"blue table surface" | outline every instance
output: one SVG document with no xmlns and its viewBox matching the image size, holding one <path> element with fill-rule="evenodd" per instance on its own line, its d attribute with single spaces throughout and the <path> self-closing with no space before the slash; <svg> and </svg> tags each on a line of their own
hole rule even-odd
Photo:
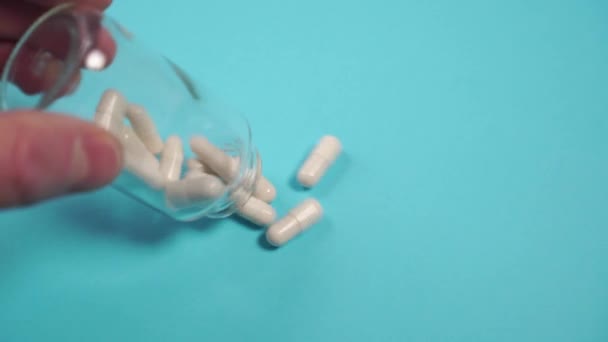
<svg viewBox="0 0 608 342">
<path fill-rule="evenodd" d="M 280 215 L 307 196 L 318 198 L 327 212 L 323 221 L 283 248 L 269 251 L 261 244 L 263 232 L 230 218 L 209 225 L 178 223 L 157 215 L 111 188 L 0 213 L 0 341 L 608 341 L 608 2 L 599 0 L 427 1 L 274 1 L 176 0 L 168 2 L 115 1 L 108 13 L 211 87 L 222 99 L 246 113 L 265 164 L 265 174 L 278 188 L 276 207 Z M 294 173 L 311 146 L 326 132 L 341 137 L 345 151 L 316 189 L 306 192 L 292 189 Z"/>
</svg>

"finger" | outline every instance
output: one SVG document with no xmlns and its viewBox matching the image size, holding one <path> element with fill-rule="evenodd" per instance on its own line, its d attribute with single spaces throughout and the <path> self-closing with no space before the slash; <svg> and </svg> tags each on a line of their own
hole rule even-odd
<svg viewBox="0 0 608 342">
<path fill-rule="evenodd" d="M 40 27 L 32 33 L 26 44 L 31 49 L 41 49 L 49 52 L 59 59 L 66 59 L 72 45 L 76 43 L 72 41 L 74 39 L 73 30 L 75 23 L 70 16 L 59 15 L 45 20 Z M 16 0 L 5 2 L 0 2 L 0 41 L 17 41 L 37 18 L 44 13 L 44 9 L 35 5 Z M 88 21 L 89 26 L 87 30 L 93 37 L 85 37 L 93 43 L 89 48 L 102 52 L 108 65 L 113 61 L 116 51 L 116 43 L 109 32 L 102 25 L 96 18 Z M 111 2 L 89 0 L 98 5 Z M 83 59 L 87 56 L 78 56 Z M 41 0 L 37 2 L 49 2 Z M 80 63 L 84 66 L 84 60 Z"/>
<path fill-rule="evenodd" d="M 87 27 L 84 31 L 88 34 L 77 38 L 73 35 L 73 28 L 78 25 L 69 17 L 63 17 L 59 16 L 46 21 L 35 31 L 32 34 L 25 45 L 34 50 L 39 50 L 51 53 L 57 58 L 63 60 L 67 60 L 74 44 L 78 46 L 78 64 L 84 67 L 89 53 L 94 50 L 98 53 L 104 54 L 105 66 L 110 65 L 115 56 L 117 48 L 116 42 L 108 30 L 103 27 L 101 22 L 96 19 L 91 19 L 87 21 Z M 81 39 L 79 42 L 73 39 Z"/>
<path fill-rule="evenodd" d="M 63 195 L 94 190 L 110 183 L 119 173 L 122 167 L 122 154 L 119 142 L 109 133 L 91 123 L 79 120 L 75 118 L 59 114 L 25 111 L 16 111 L 0 114 L 0 152 L 0 207 L 25 206 Z"/>
<path fill-rule="evenodd" d="M 1 72 L 4 68 L 5 64 L 7 60 L 8 59 L 12 49 L 13 49 L 14 45 L 13 43 L 5 42 L 1 42 L 0 40 L 0 70 Z"/>
<path fill-rule="evenodd" d="M 24 46 L 16 57 L 11 67 L 12 71 L 8 81 L 19 87 L 22 92 L 28 95 L 37 94 L 48 90 L 57 84 L 58 80 L 66 71 L 66 64 L 62 61 L 49 54 L 36 53 Z M 78 70 L 74 72 L 72 77 L 63 88 L 59 90 L 58 96 L 64 96 L 75 90 L 81 79 L 81 72 Z M 11 43 L 0 43 L 0 71 L 3 67 L 13 46 Z"/>
<path fill-rule="evenodd" d="M 109 32 L 105 29 L 100 29 L 97 35 L 97 41 L 95 49 L 101 51 L 104 55 L 106 59 L 106 66 L 111 65 L 115 58 L 117 50 L 117 43 Z"/>
<path fill-rule="evenodd" d="M 7 39 L 14 40 L 18 39 L 37 18 L 45 11 L 38 6 L 32 4 L 24 3 L 21 1 L 2 1 L 0 4 L 0 39 Z"/>
</svg>

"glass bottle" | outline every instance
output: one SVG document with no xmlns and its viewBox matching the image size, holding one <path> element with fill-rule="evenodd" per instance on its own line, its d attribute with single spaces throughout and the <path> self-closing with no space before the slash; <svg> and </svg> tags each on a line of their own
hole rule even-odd
<svg viewBox="0 0 608 342">
<path fill-rule="evenodd" d="M 117 22 L 99 10 L 80 5 L 64 4 L 51 9 L 36 20 L 18 41 L 6 64 L 0 80 L 0 106 L 1 110 L 20 109 L 33 109 L 65 113 L 93 122 L 108 130 L 121 141 L 125 156 L 124 168 L 111 186 L 126 195 L 179 221 L 190 221 L 205 217 L 219 218 L 231 215 L 251 197 L 261 176 L 261 161 L 253 143 L 249 124 L 245 118 L 196 85 L 187 73 L 169 59 L 138 42 L 133 35 Z M 201 155 L 192 150 L 192 141 L 207 142 L 206 149 L 217 148 L 223 155 L 214 167 L 196 162 L 201 160 Z M 170 148 L 181 152 L 172 157 L 168 156 Z M 230 170 L 228 177 L 222 170 Z"/>
</svg>

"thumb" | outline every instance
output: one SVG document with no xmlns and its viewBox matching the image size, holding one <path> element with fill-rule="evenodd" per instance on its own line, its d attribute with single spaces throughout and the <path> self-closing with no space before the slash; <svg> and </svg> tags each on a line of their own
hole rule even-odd
<svg viewBox="0 0 608 342">
<path fill-rule="evenodd" d="M 109 133 L 91 123 L 64 115 L 30 111 L 13 111 L 0 113 L 0 208 L 30 205 L 51 198 L 72 193 L 93 190 L 108 184 L 118 175 L 122 167 L 122 154 L 119 142 Z"/>
</svg>

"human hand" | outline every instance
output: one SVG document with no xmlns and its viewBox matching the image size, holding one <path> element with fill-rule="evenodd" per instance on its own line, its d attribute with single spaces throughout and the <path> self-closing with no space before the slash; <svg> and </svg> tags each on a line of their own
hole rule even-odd
<svg viewBox="0 0 608 342">
<path fill-rule="evenodd" d="M 111 134 L 91 123 L 58 113 L 47 113 L 30 110 L 0 112 L 0 192 L 0 208 L 31 205 L 45 200 L 72 193 L 95 190 L 110 183 L 118 174 L 122 166 L 122 154 L 119 143 Z M 4 67 L 7 59 L 16 42 L 33 21 L 50 8 L 64 2 L 64 0 L 0 0 L 0 72 Z M 40 81 L 32 83 L 29 79 L 18 85 L 27 92 L 41 91 L 45 85 Z M 78 0 L 73 2 L 89 5 L 104 10 L 111 4 L 111 0 Z"/>
</svg>

